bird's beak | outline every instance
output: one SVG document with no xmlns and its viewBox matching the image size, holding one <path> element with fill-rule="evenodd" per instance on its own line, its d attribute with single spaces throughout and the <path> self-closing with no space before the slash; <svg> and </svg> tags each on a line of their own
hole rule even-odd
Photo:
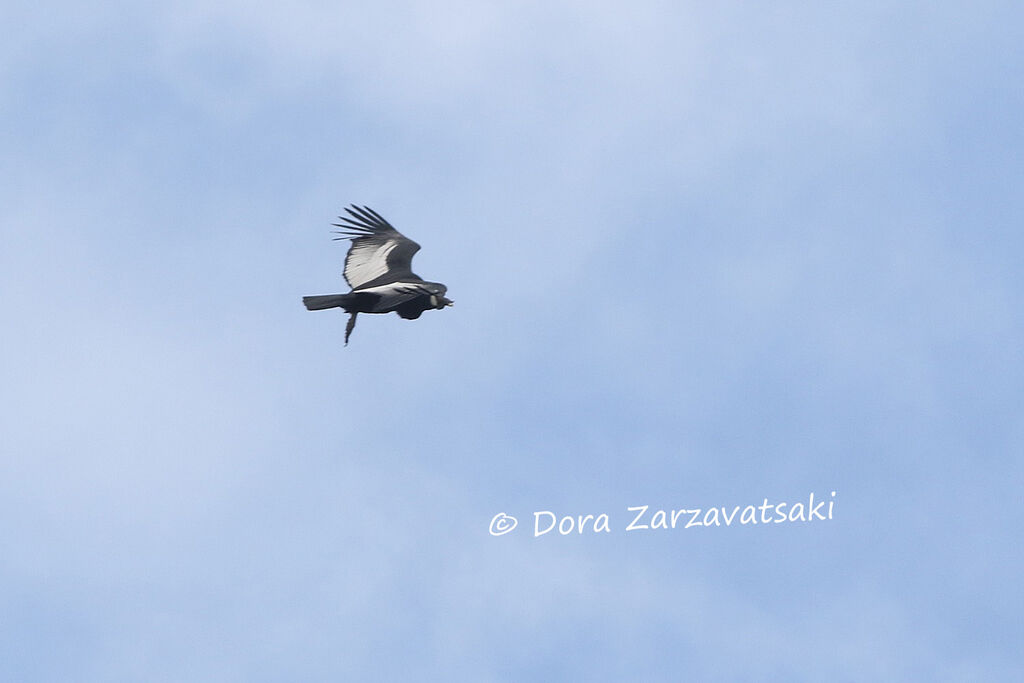
<svg viewBox="0 0 1024 683">
<path fill-rule="evenodd" d="M 454 305 L 454 302 L 452 301 L 450 301 L 445 305 L 449 307 Z"/>
</svg>

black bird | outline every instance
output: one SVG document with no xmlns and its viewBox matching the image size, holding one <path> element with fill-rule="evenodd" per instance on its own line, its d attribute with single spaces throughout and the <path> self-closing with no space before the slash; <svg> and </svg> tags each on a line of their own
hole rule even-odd
<svg viewBox="0 0 1024 683">
<path fill-rule="evenodd" d="M 416 319 L 427 309 L 442 309 L 454 303 L 445 296 L 447 289 L 443 284 L 425 281 L 411 271 L 411 262 L 420 245 L 402 235 L 381 216 L 367 206 L 361 207 L 353 205 L 345 210 L 351 217 L 339 216 L 341 222 L 333 225 L 339 228 L 337 240 L 352 239 L 345 261 L 344 276 L 352 290 L 347 294 L 304 296 L 302 301 L 308 310 L 320 310 L 338 307 L 350 313 L 345 334 L 345 346 L 354 327 L 358 313 L 381 313 L 396 312 L 404 319 Z"/>
</svg>

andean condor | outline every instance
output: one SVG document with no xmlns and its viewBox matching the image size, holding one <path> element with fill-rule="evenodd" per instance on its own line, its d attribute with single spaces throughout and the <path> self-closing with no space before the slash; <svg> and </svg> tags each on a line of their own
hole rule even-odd
<svg viewBox="0 0 1024 683">
<path fill-rule="evenodd" d="M 421 246 L 402 235 L 381 216 L 368 207 L 353 206 L 345 209 L 350 217 L 339 216 L 341 223 L 333 224 L 340 229 L 336 240 L 351 239 L 352 243 L 345 258 L 344 277 L 352 290 L 346 294 L 304 296 L 303 302 L 308 310 L 320 310 L 338 307 L 350 313 L 345 334 L 345 346 L 354 327 L 358 313 L 381 313 L 396 312 L 404 319 L 416 319 L 427 309 L 442 309 L 454 303 L 445 296 L 447 289 L 443 284 L 425 281 L 411 271 L 411 260 Z"/>
</svg>

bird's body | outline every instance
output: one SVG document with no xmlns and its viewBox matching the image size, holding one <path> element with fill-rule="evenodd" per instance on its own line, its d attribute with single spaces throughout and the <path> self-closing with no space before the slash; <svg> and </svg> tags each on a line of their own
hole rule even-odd
<svg viewBox="0 0 1024 683">
<path fill-rule="evenodd" d="M 425 281 L 411 271 L 411 259 L 420 248 L 417 243 L 405 237 L 371 208 L 353 206 L 345 210 L 351 217 L 339 217 L 342 222 L 334 225 L 341 228 L 339 239 L 352 239 L 352 244 L 345 259 L 344 276 L 352 290 L 346 294 L 305 296 L 302 301 L 308 310 L 320 310 L 340 307 L 350 314 L 345 336 L 346 346 L 358 313 L 386 313 L 394 311 L 404 319 L 417 319 L 425 310 L 446 308 L 454 303 L 445 297 L 447 289 L 443 284 Z"/>
</svg>

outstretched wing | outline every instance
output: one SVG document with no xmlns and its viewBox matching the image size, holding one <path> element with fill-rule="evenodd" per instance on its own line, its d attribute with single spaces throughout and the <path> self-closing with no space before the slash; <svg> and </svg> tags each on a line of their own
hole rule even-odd
<svg viewBox="0 0 1024 683">
<path fill-rule="evenodd" d="M 353 205 L 345 210 L 350 216 L 339 216 L 340 223 L 333 224 L 340 229 L 336 240 L 351 239 L 352 243 L 345 260 L 344 277 L 351 288 L 357 289 L 372 283 L 376 285 L 385 284 L 402 279 L 416 278 L 411 269 L 411 261 L 420 246 L 400 233 L 383 218 L 369 207 L 360 207 Z"/>
<path fill-rule="evenodd" d="M 377 297 L 373 304 L 373 310 L 368 312 L 381 312 L 393 310 L 401 304 L 420 297 L 427 298 L 434 296 L 444 296 L 447 288 L 442 284 L 421 281 L 415 282 L 402 281 L 393 283 L 362 288 L 356 296 L 365 296 L 371 294 Z"/>
</svg>

